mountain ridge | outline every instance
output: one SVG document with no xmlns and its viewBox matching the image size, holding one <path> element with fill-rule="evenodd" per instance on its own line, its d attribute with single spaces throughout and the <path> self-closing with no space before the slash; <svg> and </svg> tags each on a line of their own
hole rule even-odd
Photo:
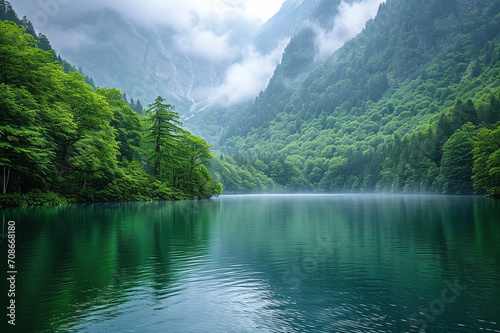
<svg viewBox="0 0 500 333">
<path fill-rule="evenodd" d="M 452 144 L 444 145 L 461 131 L 470 137 L 484 128 L 495 129 L 495 123 L 500 120 L 498 104 L 499 70 L 500 4 L 486 1 L 404 1 L 392 0 L 381 5 L 376 19 L 368 22 L 364 31 L 345 45 L 303 79 L 298 87 L 289 87 L 279 66 L 267 89 L 253 103 L 231 111 L 231 124 L 222 136 L 220 151 L 234 158 L 233 162 L 240 167 L 252 167 L 268 176 L 283 190 L 372 191 L 386 191 L 450 193 L 473 193 L 472 182 L 463 187 L 451 187 L 453 175 L 445 170 L 455 169 L 455 160 L 444 153 L 456 148 L 456 139 Z M 206 116 L 208 120 L 225 122 L 229 118 L 223 114 Z M 473 154 L 469 150 L 467 164 L 472 176 Z M 472 127 L 467 127 L 466 119 L 473 119 Z M 481 144 L 472 141 L 470 147 Z M 485 189 L 475 188 L 479 192 Z"/>
</svg>

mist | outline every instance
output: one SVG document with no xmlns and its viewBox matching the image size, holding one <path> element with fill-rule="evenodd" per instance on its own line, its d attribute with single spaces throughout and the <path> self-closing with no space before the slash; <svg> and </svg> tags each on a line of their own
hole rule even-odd
<svg viewBox="0 0 500 333">
<path fill-rule="evenodd" d="M 95 0 L 82 1 L 70 0 L 41 0 L 35 1 L 13 0 L 12 4 L 21 17 L 25 15 L 32 21 L 37 31 L 47 35 L 56 51 L 63 56 L 78 53 L 85 48 L 94 48 L 107 47 L 98 40 L 99 31 L 89 21 L 91 17 L 96 17 L 106 9 L 121 16 L 122 20 L 128 25 L 167 36 L 172 36 L 173 47 L 191 59 L 197 60 L 207 65 L 224 66 L 229 68 L 226 77 L 220 79 L 222 86 L 214 88 L 214 99 L 221 101 L 239 102 L 251 97 L 265 87 L 279 59 L 284 47 L 268 54 L 261 54 L 252 47 L 250 43 L 253 36 L 263 23 L 278 11 L 284 0 L 222 0 L 202 1 L 198 0 L 164 1 L 145 0 L 141 1 Z M 239 76 L 245 80 L 238 80 Z"/>
<path fill-rule="evenodd" d="M 261 54 L 252 44 L 243 51 L 243 59 L 230 67 L 222 84 L 215 89 L 214 96 L 215 103 L 226 107 L 255 98 L 261 90 L 263 90 L 267 85 L 281 59 L 283 51 L 290 39 L 282 41 L 277 48 L 270 53 L 266 54 Z"/>
<path fill-rule="evenodd" d="M 268 53 L 263 53 L 250 43 L 259 27 L 279 9 L 284 0 L 221 0 L 205 1 L 195 0 L 173 1 L 93 0 L 84 1 L 70 0 L 40 0 L 36 1 L 12 0 L 12 4 L 21 17 L 25 15 L 31 20 L 38 31 L 47 35 L 56 51 L 64 57 L 65 53 L 77 53 L 87 47 L 102 47 L 95 38 L 99 32 L 85 18 L 95 15 L 107 8 L 117 13 L 129 25 L 165 34 L 172 34 L 173 47 L 180 51 L 191 59 L 198 59 L 204 63 L 222 67 L 227 66 L 227 70 L 211 94 L 211 102 L 225 107 L 254 99 L 268 84 L 288 42 L 290 37 L 283 40 L 275 49 Z M 331 30 L 326 30 L 311 24 L 316 33 L 316 56 L 318 61 L 323 60 L 362 30 L 367 20 L 374 17 L 382 0 L 366 0 L 351 4 L 343 2 L 338 7 L 339 13 L 334 19 Z M 197 87 L 201 92 L 205 87 Z"/>
<path fill-rule="evenodd" d="M 253 99 L 266 88 L 270 80 L 286 46 L 290 39 L 281 42 L 278 47 L 268 54 L 261 54 L 251 46 L 245 50 L 243 59 L 230 68 L 222 85 L 217 88 L 214 97 L 217 103 L 224 106 L 229 106 Z M 351 39 L 363 30 L 368 20 L 375 17 L 379 7 L 385 0 L 365 0 L 350 4 L 343 1 L 338 8 L 338 14 L 333 20 L 332 29 L 326 30 L 312 23 L 308 23 L 316 33 L 316 61 L 323 61 L 339 48 L 343 46 L 345 42 Z"/>
<path fill-rule="evenodd" d="M 69 0 L 40 0 L 36 1 L 13 0 L 12 4 L 21 17 L 25 15 L 30 19 L 37 30 L 48 35 L 57 50 L 62 52 L 68 47 L 68 43 L 75 44 L 70 41 L 68 36 L 83 35 L 88 35 L 88 27 L 83 26 L 81 18 L 101 11 L 108 8 L 120 14 L 124 20 L 138 26 L 153 29 L 169 28 L 185 38 L 182 42 L 188 41 L 188 49 L 199 46 L 198 53 L 210 52 L 209 48 L 200 43 L 201 39 L 215 42 L 214 47 L 220 48 L 224 51 L 228 52 L 228 37 L 235 22 L 240 22 L 241 26 L 252 27 L 254 31 L 261 25 L 265 16 L 259 16 L 247 10 L 246 1 L 236 0 L 228 0 L 202 1 L 198 0 L 164 1 L 145 0 L 141 1 L 125 0 L 89 0 L 85 1 Z M 271 0 L 270 3 L 280 3 L 284 0 Z"/>
<path fill-rule="evenodd" d="M 334 19 L 333 29 L 329 30 L 324 30 L 316 25 L 312 25 L 312 29 L 316 31 L 316 42 L 317 55 L 318 60 L 323 60 L 329 56 L 335 51 L 344 45 L 344 43 L 351 39 L 361 32 L 365 26 L 367 21 L 375 17 L 379 7 L 386 0 L 365 0 L 350 4 L 342 1 L 338 8 L 338 14 Z"/>
</svg>

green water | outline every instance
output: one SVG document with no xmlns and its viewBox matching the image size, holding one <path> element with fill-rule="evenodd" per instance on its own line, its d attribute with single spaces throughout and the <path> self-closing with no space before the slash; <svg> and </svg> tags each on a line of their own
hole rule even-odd
<svg viewBox="0 0 500 333">
<path fill-rule="evenodd" d="M 3 310 L 2 332 L 439 332 L 500 332 L 500 203 L 477 197 L 339 195 L 284 195 L 280 196 L 225 196 L 207 201 L 80 205 L 73 206 L 6 210 L 0 211 L 5 235 L 8 220 L 16 220 L 16 327 L 7 326 L 7 310 Z M 5 236 L 2 240 L 2 309 L 7 307 L 7 246 Z"/>
</svg>

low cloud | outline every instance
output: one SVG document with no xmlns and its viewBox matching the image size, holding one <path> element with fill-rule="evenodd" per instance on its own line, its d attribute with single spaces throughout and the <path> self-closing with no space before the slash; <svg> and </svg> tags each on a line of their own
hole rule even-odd
<svg viewBox="0 0 500 333">
<path fill-rule="evenodd" d="M 189 55 L 193 55 L 215 63 L 226 60 L 231 59 L 234 55 L 236 51 L 230 45 L 228 41 L 229 34 L 218 35 L 209 30 L 202 30 L 199 28 L 193 28 L 192 30 L 185 33 L 181 33 L 174 36 L 174 42 L 176 47 Z"/>
<path fill-rule="evenodd" d="M 74 52 L 86 47 L 92 47 L 97 31 L 84 19 L 88 13 L 110 8 L 120 13 L 126 21 L 162 31 L 166 28 L 175 33 L 172 37 L 175 47 L 191 58 L 197 58 L 215 65 L 233 63 L 229 68 L 221 84 L 213 90 L 212 101 L 227 106 L 255 98 L 261 90 L 265 89 L 277 65 L 280 61 L 287 41 L 283 41 L 275 50 L 267 54 L 263 54 L 249 44 L 252 36 L 261 23 L 278 10 L 284 0 L 215 0 L 211 1 L 193 0 L 174 1 L 142 0 L 11 0 L 15 8 L 21 16 L 26 15 L 32 20 L 38 31 L 47 34 L 56 50 L 64 54 L 65 49 Z M 362 30 L 367 20 L 374 17 L 382 0 L 362 0 L 354 4 L 341 3 L 332 29 L 327 31 L 313 25 L 317 34 L 316 45 L 318 59 L 324 59 Z"/>
<path fill-rule="evenodd" d="M 277 65 L 280 61 L 285 47 L 288 41 L 283 41 L 273 52 L 264 55 L 255 50 L 252 46 L 245 51 L 243 60 L 232 66 L 229 70 L 222 85 L 216 88 L 214 96 L 216 103 L 227 106 L 250 100 L 256 97 L 261 90 L 265 89 L 271 78 Z M 315 25 L 311 26 L 316 33 L 316 53 L 317 60 L 323 60 L 329 56 L 336 50 L 343 46 L 345 42 L 352 38 L 362 31 L 369 19 L 375 17 L 380 4 L 386 0 L 366 0 L 350 4 L 342 1 L 338 8 L 339 13 L 334 19 L 333 29 L 327 31 Z"/>
<path fill-rule="evenodd" d="M 282 42 L 274 51 L 268 54 L 262 54 L 251 47 L 245 49 L 243 60 L 232 66 L 228 71 L 222 85 L 215 89 L 214 98 L 216 103 L 224 106 L 228 106 L 254 99 L 258 94 L 262 90 L 268 85 L 269 81 L 273 74 L 277 64 L 280 62 L 284 49 L 289 40 Z M 317 60 L 323 60 L 329 56 L 336 50 L 343 46 L 345 42 L 352 38 L 362 31 L 368 20 L 375 17 L 380 4 L 386 0 L 366 0 L 350 4 L 342 1 L 338 8 L 338 14 L 334 19 L 333 29 L 327 31 L 315 25 L 311 26 L 316 33 L 316 53 Z"/>
<path fill-rule="evenodd" d="M 317 57 L 320 59 L 324 59 L 329 56 L 335 51 L 344 45 L 344 43 L 352 38 L 362 31 L 368 20 L 375 17 L 381 3 L 385 2 L 385 0 L 366 0 L 350 4 L 342 1 L 338 8 L 339 13 L 335 18 L 333 29 L 326 31 L 316 26 L 311 27 L 316 31 L 317 38 L 316 36 Z"/>
<path fill-rule="evenodd" d="M 175 47 L 191 57 L 218 63 L 236 58 L 244 46 L 248 43 L 260 24 L 261 14 L 255 9 L 256 1 L 271 15 L 272 10 L 278 8 L 284 0 L 215 0 L 211 1 L 189 0 L 178 1 L 168 0 L 161 1 L 153 0 L 88 0 L 84 1 L 74 0 L 11 0 L 15 8 L 21 16 L 27 15 L 32 21 L 36 29 L 48 36 L 56 50 L 63 53 L 67 51 L 76 52 L 81 48 L 88 46 L 95 37 L 96 33 L 86 25 L 89 18 L 99 14 L 103 9 L 108 8 L 120 14 L 125 22 L 133 22 L 135 26 L 145 27 L 149 30 L 165 31 L 165 28 L 174 33 L 173 39 Z"/>
<path fill-rule="evenodd" d="M 213 97 L 217 105 L 228 106 L 253 99 L 266 87 L 269 81 L 272 76 L 277 65 L 280 61 L 285 47 L 289 40 L 282 42 L 275 50 L 268 54 L 263 54 L 258 51 L 252 46 L 248 47 L 244 52 L 243 59 L 230 67 L 222 84 L 215 89 Z"/>
<path fill-rule="evenodd" d="M 167 0 L 160 1 L 156 0 L 87 0 L 83 1 L 77 0 L 10 0 L 14 7 L 21 16 L 27 15 L 33 22 L 36 28 L 40 29 L 47 25 L 59 24 L 70 21 L 74 17 L 90 11 L 108 8 L 114 9 L 129 19 L 144 25 L 151 25 L 158 24 L 162 26 L 166 25 L 179 30 L 188 30 L 202 22 L 214 21 L 218 23 L 227 19 L 242 18 L 246 20 L 261 21 L 261 23 L 271 17 L 279 8 L 284 0 L 213 0 L 209 1 L 199 0 L 185 0 L 181 1 Z"/>
<path fill-rule="evenodd" d="M 54 47 L 60 45 L 64 45 L 64 48 L 56 48 L 56 50 L 69 50 L 67 49 L 76 50 L 81 49 L 88 46 L 93 45 L 94 41 L 91 36 L 95 33 L 95 28 L 89 25 L 80 25 L 77 27 L 65 29 L 62 29 L 58 26 L 52 26 L 46 29 L 45 34 L 49 36 L 51 43 Z"/>
</svg>

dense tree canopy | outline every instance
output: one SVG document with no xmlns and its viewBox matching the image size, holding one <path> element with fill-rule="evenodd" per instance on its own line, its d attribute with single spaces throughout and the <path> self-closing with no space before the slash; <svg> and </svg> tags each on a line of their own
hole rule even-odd
<svg viewBox="0 0 500 333">
<path fill-rule="evenodd" d="M 467 194 L 472 192 L 473 160 L 472 150 L 474 142 L 475 130 L 474 126 L 468 122 L 455 132 L 443 146 L 443 154 L 441 162 L 441 172 L 444 184 L 443 185 L 444 192 L 448 194 Z"/>
<path fill-rule="evenodd" d="M 500 197 L 500 127 L 499 127 L 493 131 L 485 128 L 478 131 L 477 138 L 474 143 L 473 153 L 474 157 L 474 163 L 473 168 L 474 174 L 473 178 L 474 182 L 474 189 L 479 192 L 486 191 L 491 196 L 496 197 Z"/>
<path fill-rule="evenodd" d="M 35 39 L 14 23 L 6 21 L 0 23 L 0 174 L 2 180 L 2 201 L 6 204 L 26 204 L 30 193 L 51 193 L 52 201 L 127 200 L 205 198 L 221 192 L 220 185 L 212 179 L 206 168 L 208 159 L 212 157 L 205 142 L 201 139 L 184 133 L 172 108 L 163 109 L 161 96 L 151 107 L 148 117 L 143 119 L 124 102 L 121 92 L 115 89 L 99 89 L 95 91 L 85 82 L 85 78 L 76 72 L 65 73 L 57 62 L 53 62 L 53 53 L 38 48 Z M 185 182 L 173 181 L 164 175 L 185 170 Z M 153 154 L 147 152 L 153 138 L 158 143 Z M 153 158 L 152 173 L 147 172 L 151 166 L 147 161 Z"/>
</svg>

